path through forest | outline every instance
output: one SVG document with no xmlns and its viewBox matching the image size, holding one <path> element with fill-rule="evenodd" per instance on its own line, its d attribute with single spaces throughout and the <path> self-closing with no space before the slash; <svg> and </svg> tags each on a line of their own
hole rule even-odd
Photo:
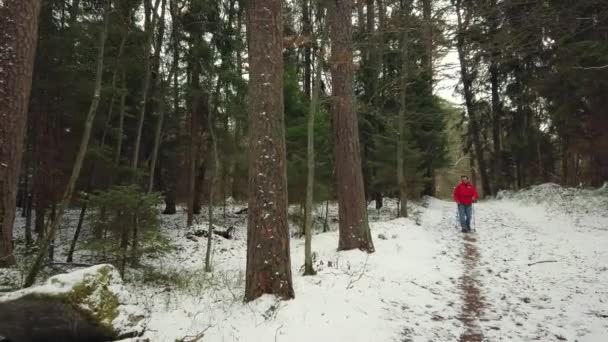
<svg viewBox="0 0 608 342">
<path fill-rule="evenodd" d="M 429 215 L 434 211 L 442 211 L 442 220 L 435 226 L 432 221 L 427 223 L 428 230 L 435 230 L 447 240 L 457 240 L 461 248 L 447 248 L 449 258 L 460 258 L 462 263 L 461 274 L 457 283 L 460 296 L 461 313 L 457 318 L 464 324 L 460 336 L 460 341 L 520 341 L 531 340 L 554 341 L 608 341 L 608 291 L 604 285 L 608 282 L 608 252 L 605 247 L 608 242 L 608 230 L 585 224 L 578 213 L 568 216 L 548 211 L 541 206 L 527 205 L 513 201 L 492 201 L 479 203 L 475 207 L 475 224 L 477 232 L 469 234 L 459 233 L 456 226 L 455 207 L 453 203 L 431 200 Z"/>
</svg>

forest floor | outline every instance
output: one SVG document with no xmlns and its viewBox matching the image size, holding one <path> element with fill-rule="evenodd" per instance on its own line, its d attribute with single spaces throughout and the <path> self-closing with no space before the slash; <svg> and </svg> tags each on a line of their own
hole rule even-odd
<svg viewBox="0 0 608 342">
<path fill-rule="evenodd" d="M 200 341 L 346 341 L 351 342 L 396 341 L 608 341 L 608 189 L 588 190 L 563 188 L 547 183 L 522 192 L 500 194 L 499 199 L 481 202 L 475 206 L 474 234 L 462 234 L 457 227 L 454 203 L 428 198 L 421 206 L 412 204 L 410 219 L 394 219 L 397 210 L 395 201 L 388 200 L 379 212 L 370 206 L 370 221 L 376 252 L 369 255 L 359 251 L 337 252 L 336 205 L 330 205 L 329 217 L 331 232 L 314 234 L 313 247 L 317 276 L 303 276 L 304 239 L 296 237 L 291 239 L 291 259 L 296 299 L 281 302 L 268 295 L 248 304 L 243 303 L 246 245 L 246 214 L 235 214 L 243 205 L 229 204 L 224 220 L 221 208 L 215 211 L 222 228 L 236 227 L 236 239 L 228 240 L 215 235 L 213 273 L 203 272 L 207 238 L 193 236 L 193 231 L 206 229 L 205 216 L 198 217 L 202 225 L 186 230 L 184 213 L 163 217 L 163 233 L 174 248 L 162 256 L 150 255 L 142 260 L 143 267 L 128 270 L 126 285 L 148 313 L 146 337 L 153 341 L 186 341 L 201 337 Z M 57 256 L 64 255 L 79 213 L 74 210 L 57 240 Z M 89 262 L 86 249 L 79 249 L 74 261 Z M 324 206 L 320 206 L 316 215 L 317 228 L 322 226 Z"/>
</svg>

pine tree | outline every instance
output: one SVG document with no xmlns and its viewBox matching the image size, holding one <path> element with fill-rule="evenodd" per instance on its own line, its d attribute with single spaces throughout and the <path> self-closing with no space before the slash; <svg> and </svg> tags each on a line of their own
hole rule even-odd
<svg viewBox="0 0 608 342">
<path fill-rule="evenodd" d="M 245 300 L 251 301 L 266 293 L 274 294 L 283 299 L 289 299 L 294 297 L 292 282 L 289 241 L 289 230 L 287 220 L 287 189 L 283 99 L 283 68 L 282 49 L 283 37 L 282 4 L 281 0 L 252 0 L 247 3 L 247 25 L 249 41 L 249 62 L 250 68 L 249 99 L 249 146 L 250 150 L 247 261 Z"/>
<path fill-rule="evenodd" d="M 359 144 L 358 124 L 353 105 L 353 72 L 351 15 L 352 1 L 348 0 L 337 0 L 329 6 L 330 35 L 332 44 L 330 64 L 332 79 L 332 92 L 333 98 L 332 107 L 334 144 L 336 169 L 336 184 L 339 206 L 339 250 L 361 249 L 370 253 L 374 252 L 374 247 L 371 236 L 368 220 L 361 165 L 361 150 Z"/>
<path fill-rule="evenodd" d="M 0 60 L 0 116 L 2 120 L 0 127 L 0 267 L 10 266 L 15 263 L 12 244 L 17 184 L 19 177 L 22 157 L 23 143 L 26 128 L 27 114 L 32 78 L 34 57 L 36 50 L 38 23 L 38 14 L 40 10 L 40 0 L 8 0 L 0 3 Z"/>
</svg>

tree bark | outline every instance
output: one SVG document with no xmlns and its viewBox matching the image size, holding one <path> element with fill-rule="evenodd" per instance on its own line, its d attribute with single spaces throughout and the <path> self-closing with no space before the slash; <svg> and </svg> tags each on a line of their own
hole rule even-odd
<svg viewBox="0 0 608 342">
<path fill-rule="evenodd" d="M 114 71 L 112 76 L 111 87 L 111 92 L 112 96 L 111 98 L 107 116 L 102 135 L 100 145 L 103 148 L 105 145 L 105 140 L 109 129 L 113 114 L 113 110 L 116 97 L 116 85 L 118 78 L 119 71 L 122 63 L 123 63 L 122 58 L 126 44 L 127 39 L 129 34 L 129 22 L 127 21 L 124 25 L 123 29 L 122 36 L 117 56 L 117 60 Z"/>
<path fill-rule="evenodd" d="M 187 223 L 188 227 L 192 226 L 194 222 L 194 215 L 200 213 L 200 198 L 204 177 L 205 165 L 198 159 L 200 136 L 200 113 L 203 101 L 201 98 L 202 92 L 200 85 L 200 63 L 194 56 L 190 56 L 189 65 L 191 74 L 189 104 L 189 140 L 188 187 L 188 212 Z M 194 38 L 193 48 L 190 49 L 196 51 L 199 47 L 201 38 L 199 32 L 193 32 Z M 198 178 L 200 179 L 202 174 L 202 181 L 197 179 L 197 166 L 200 162 L 200 170 L 198 170 Z"/>
<path fill-rule="evenodd" d="M 250 150 L 247 260 L 245 300 L 251 301 L 265 294 L 273 294 L 283 299 L 290 299 L 295 297 L 292 283 L 289 230 L 287 218 L 288 196 L 287 191 L 285 133 L 284 128 L 283 70 L 282 44 L 283 40 L 282 0 L 249 0 L 247 4 L 247 27 L 248 31 L 250 76 L 249 85 L 249 146 Z"/>
<path fill-rule="evenodd" d="M 0 125 L 0 267 L 6 267 L 14 264 L 15 260 L 12 243 L 14 218 L 16 209 L 16 194 L 22 159 L 24 138 L 27 120 L 28 106 L 32 80 L 33 66 L 36 49 L 40 0 L 4 0 L 0 5 L 0 71 L 0 115 L 2 123 Z"/>
<path fill-rule="evenodd" d="M 172 26 L 173 50 L 173 59 L 172 61 L 173 77 L 172 81 L 173 85 L 172 93 L 173 111 L 173 115 L 174 119 L 180 121 L 179 100 L 179 84 L 178 80 L 179 62 L 180 57 L 179 50 L 179 26 L 176 0 L 169 0 L 170 11 Z M 168 173 L 170 174 L 165 195 L 165 209 L 162 213 L 171 215 L 177 213 L 176 203 L 177 187 L 177 169 L 176 162 L 164 163 L 168 169 Z"/>
<path fill-rule="evenodd" d="M 317 274 L 313 267 L 312 252 L 312 239 L 313 217 L 314 186 L 315 164 L 315 149 L 314 145 L 315 125 L 315 117 L 317 110 L 320 95 L 320 91 L 323 63 L 325 53 L 324 49 L 325 45 L 325 30 L 321 29 L 321 41 L 316 58 L 317 63 L 312 92 L 312 96 L 309 109 L 307 127 L 307 181 L 306 190 L 305 213 L 305 224 L 304 228 L 305 238 L 305 264 L 304 275 L 312 275 Z"/>
<path fill-rule="evenodd" d="M 401 0 L 402 6 L 401 11 L 403 30 L 401 38 L 401 64 L 400 87 L 400 107 L 398 123 L 397 161 L 397 176 L 399 191 L 399 201 L 400 205 L 399 210 L 398 217 L 408 217 L 407 206 L 407 188 L 405 178 L 404 162 L 405 142 L 405 126 L 407 118 L 407 88 L 409 76 L 408 70 L 409 54 L 409 28 L 407 20 L 410 12 L 410 4 L 411 0 Z"/>
<path fill-rule="evenodd" d="M 40 270 L 48 248 L 51 243 L 54 239 L 55 234 L 61 222 L 62 217 L 72 197 L 82 166 L 87 150 L 90 138 L 92 128 L 100 98 L 103 72 L 104 52 L 109 23 L 109 16 L 110 6 L 108 1 L 104 9 L 104 22 L 102 31 L 100 35 L 100 45 L 97 60 L 94 95 L 86 118 L 81 142 L 79 150 L 75 160 L 71 175 L 60 203 L 55 214 L 48 221 L 45 228 L 46 236 L 41 241 L 39 251 L 32 265 L 29 270 L 23 287 L 30 287 L 34 282 L 36 277 Z"/>
<path fill-rule="evenodd" d="M 83 203 L 79 217 L 78 223 L 70 246 L 66 260 L 66 262 L 71 263 L 73 260 L 73 255 L 75 251 L 76 245 L 81 232 L 85 217 L 87 209 L 87 199 L 85 198 Z"/>
<path fill-rule="evenodd" d="M 140 110 L 134 151 L 132 163 L 132 175 L 133 179 L 137 179 L 137 173 L 141 142 L 143 131 L 143 127 L 148 100 L 148 96 L 152 75 L 152 64 L 155 56 L 150 56 L 151 49 L 154 39 L 154 33 L 156 21 L 155 19 L 158 11 L 160 0 L 156 0 L 153 8 L 151 8 L 151 0 L 144 0 L 145 31 L 146 37 L 144 52 L 144 74 L 142 88 L 142 95 L 140 105 Z M 137 214 L 135 217 L 135 223 L 133 227 L 132 256 L 132 262 L 137 264 L 138 252 L 138 233 Z M 159 120 L 160 125 L 157 129 L 162 128 L 162 121 Z M 163 17 L 160 19 L 164 20 L 164 6 L 162 11 Z M 151 181 L 153 180 L 153 175 L 154 169 L 152 169 Z M 154 183 L 150 182 L 150 189 Z M 159 41 L 162 43 L 162 36 Z M 163 1 L 163 5 L 166 3 Z"/>
<path fill-rule="evenodd" d="M 156 123 L 156 130 L 154 134 L 154 146 L 152 150 L 152 159 L 150 163 L 150 177 L 148 183 L 148 192 L 152 192 L 154 188 L 154 174 L 156 171 L 156 162 L 158 158 L 158 151 L 161 141 L 161 136 L 163 128 L 163 122 L 165 118 L 165 88 L 164 86 L 165 82 L 159 73 L 160 65 L 160 51 L 162 48 L 163 42 L 163 38 L 165 34 L 165 9 L 167 6 L 167 0 L 162 0 L 160 20 L 158 32 L 158 36 L 156 40 L 156 44 L 154 48 L 154 62 L 157 82 L 155 87 L 157 96 L 156 100 L 158 103 L 158 120 Z M 171 76 L 169 76 L 167 80 L 171 80 Z"/>
<path fill-rule="evenodd" d="M 198 124 L 198 112 L 200 92 L 199 77 L 199 63 L 196 61 L 191 61 L 190 65 L 191 69 L 191 92 L 189 113 L 190 117 L 189 124 L 190 131 L 188 170 L 188 216 L 186 224 L 190 227 L 194 224 L 194 214 L 196 213 L 198 205 L 196 199 L 198 191 L 196 191 L 196 173 L 198 145 L 198 137 L 199 133 Z"/>
<path fill-rule="evenodd" d="M 457 47 L 459 58 L 464 95 L 466 106 L 470 124 L 470 130 L 473 140 L 473 145 L 481 179 L 483 195 L 487 196 L 491 194 L 491 190 L 481 143 L 480 127 L 476 115 L 474 104 L 474 99 L 472 87 L 472 80 L 469 71 L 468 63 L 465 48 L 465 43 L 464 34 L 465 26 L 462 19 L 461 8 L 461 0 L 457 0 L 456 4 L 458 31 L 457 34 Z"/>
<path fill-rule="evenodd" d="M 422 0 L 423 12 L 423 29 L 425 49 L 424 58 L 424 67 L 425 73 L 424 75 L 427 81 L 427 87 L 428 95 L 432 95 L 433 91 L 433 32 L 432 9 L 432 4 L 431 0 Z"/>
<path fill-rule="evenodd" d="M 32 215 L 33 197 L 33 193 L 30 191 L 27 196 L 26 216 L 25 229 L 26 247 L 28 247 L 29 248 L 32 244 L 33 240 L 32 235 Z"/>
<path fill-rule="evenodd" d="M 205 272 L 212 272 L 213 237 L 213 226 L 214 196 L 215 191 L 217 191 L 217 185 L 220 173 L 220 162 L 218 152 L 218 148 L 213 123 L 213 116 L 211 111 L 208 116 L 208 127 L 210 135 L 213 155 L 213 161 L 214 167 L 210 182 L 209 191 L 209 201 L 208 208 L 209 222 L 205 263 Z M 218 84 L 220 81 L 218 78 Z"/>
<path fill-rule="evenodd" d="M 348 250 L 357 248 L 372 253 L 374 249 L 368 222 L 361 164 L 361 152 L 359 142 L 359 134 L 357 118 L 353 106 L 353 66 L 351 26 L 351 16 L 352 0 L 337 0 L 331 2 L 329 9 L 329 17 L 332 46 L 330 66 L 331 66 L 333 102 L 332 100 L 334 147 L 336 170 L 337 191 L 339 206 L 339 250 Z"/>
<path fill-rule="evenodd" d="M 165 83 L 159 72 L 160 66 L 160 52 L 162 48 L 165 26 L 165 18 L 166 0 L 162 0 L 161 9 L 161 14 L 159 18 L 159 29 L 158 36 L 156 41 L 154 58 L 155 72 L 157 82 L 155 88 L 156 92 L 156 100 L 158 108 L 158 119 L 155 134 L 154 143 L 150 167 L 150 174 L 147 192 L 152 192 L 153 188 L 159 147 L 161 143 L 161 137 L 165 111 L 164 91 L 165 89 L 164 85 Z M 168 80 L 170 81 L 171 77 L 169 75 Z"/>
<path fill-rule="evenodd" d="M 121 79 L 122 88 L 121 86 L 120 105 L 120 109 L 118 130 L 116 147 L 115 156 L 114 162 L 115 166 L 119 166 L 122 152 L 122 148 L 124 132 L 124 121 L 126 113 L 126 98 L 127 94 L 126 81 L 126 74 L 123 69 Z"/>
<path fill-rule="evenodd" d="M 502 177 L 502 158 L 501 135 L 501 120 L 502 116 L 499 92 L 499 78 L 498 61 L 500 54 L 497 40 L 497 30 L 498 24 L 496 0 L 493 0 L 490 18 L 490 33 L 492 41 L 490 67 L 489 67 L 491 87 L 492 117 L 492 135 L 494 151 L 494 190 L 496 192 L 504 187 Z"/>
<path fill-rule="evenodd" d="M 144 22 L 146 39 L 144 49 L 144 75 L 142 85 L 142 92 L 140 104 L 140 109 L 137 128 L 135 144 L 131 168 L 133 173 L 133 177 L 135 177 L 137 171 L 139 159 L 141 140 L 143 132 L 143 126 L 145 118 L 146 106 L 148 99 L 148 94 L 150 86 L 151 74 L 151 62 L 150 50 L 153 43 L 154 34 L 154 16 L 157 12 L 160 0 L 156 0 L 153 9 L 151 4 L 151 0 L 144 0 L 145 24 Z"/>
<path fill-rule="evenodd" d="M 304 92 L 307 99 L 311 99 L 312 91 L 311 93 L 312 77 L 312 43 L 310 43 L 305 45 L 303 50 L 304 54 Z M 312 39 L 312 25 L 310 15 L 310 0 L 302 0 L 302 13 L 303 35 Z"/>
</svg>

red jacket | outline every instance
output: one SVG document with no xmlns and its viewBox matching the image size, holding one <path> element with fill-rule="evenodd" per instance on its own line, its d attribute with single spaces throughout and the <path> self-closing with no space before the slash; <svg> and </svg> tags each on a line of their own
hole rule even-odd
<svg viewBox="0 0 608 342">
<path fill-rule="evenodd" d="M 475 187 L 472 183 L 466 183 L 462 182 L 456 186 L 454 190 L 454 196 L 453 194 L 454 199 L 458 204 L 471 205 L 473 201 L 478 199 L 478 195 L 477 191 Z"/>
</svg>

